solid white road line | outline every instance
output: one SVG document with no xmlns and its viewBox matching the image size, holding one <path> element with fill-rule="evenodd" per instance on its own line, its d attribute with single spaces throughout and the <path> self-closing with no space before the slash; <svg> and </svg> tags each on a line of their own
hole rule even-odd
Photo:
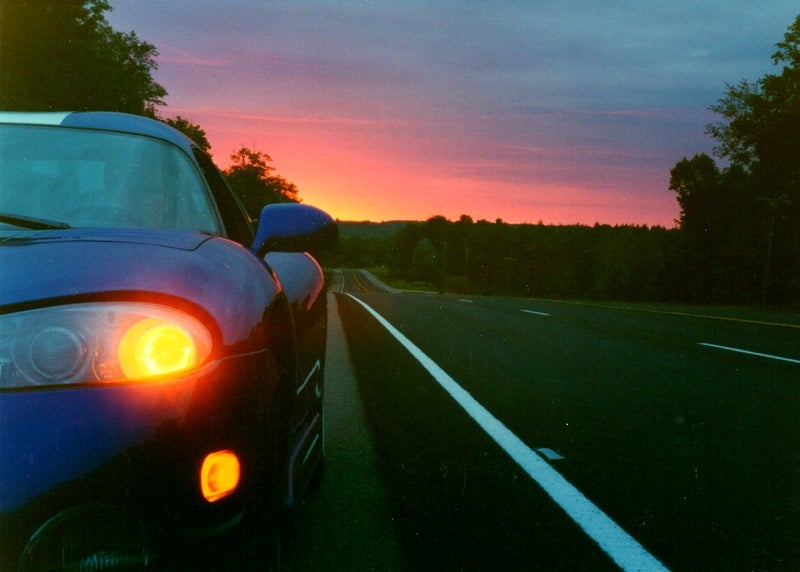
<svg viewBox="0 0 800 572">
<path fill-rule="evenodd" d="M 800 360 L 796 359 L 751 351 L 738 348 L 724 346 L 710 343 L 698 342 L 698 345 L 739 353 L 761 357 L 776 360 L 799 364 L 800 364 Z"/>
<path fill-rule="evenodd" d="M 548 495 L 604 550 L 613 561 L 624 570 L 637 571 L 662 571 L 668 569 L 547 463 L 477 401 L 431 359 L 390 323 L 368 305 L 354 296 L 347 294 L 360 304 L 412 354 L 434 378 L 500 447 L 545 490 Z"/>
</svg>

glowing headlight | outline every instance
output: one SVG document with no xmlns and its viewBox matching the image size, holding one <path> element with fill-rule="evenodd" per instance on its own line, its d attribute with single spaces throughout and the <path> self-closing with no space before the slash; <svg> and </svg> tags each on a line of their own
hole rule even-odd
<svg viewBox="0 0 800 572">
<path fill-rule="evenodd" d="M 197 346 L 192 335 L 179 325 L 152 318 L 145 318 L 128 329 L 118 345 L 118 357 L 121 368 L 127 377 L 134 378 L 168 374 L 193 367 L 197 362 Z"/>
<path fill-rule="evenodd" d="M 0 388 L 154 379 L 192 369 L 202 364 L 211 352 L 211 336 L 201 322 L 189 315 L 171 308 L 150 304 L 128 303 L 90 303 L 40 309 L 0 316 Z"/>
</svg>

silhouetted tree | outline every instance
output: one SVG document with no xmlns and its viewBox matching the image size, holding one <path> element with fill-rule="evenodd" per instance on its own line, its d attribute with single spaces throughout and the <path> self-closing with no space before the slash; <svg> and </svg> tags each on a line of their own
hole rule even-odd
<svg viewBox="0 0 800 572">
<path fill-rule="evenodd" d="M 411 268 L 415 250 L 423 237 L 421 230 L 421 224 L 417 223 L 409 223 L 398 231 L 394 236 L 390 238 L 389 257 L 386 263 L 393 277 L 405 279 L 411 279 Z"/>
<path fill-rule="evenodd" d="M 191 123 L 190 121 L 178 115 L 175 119 L 167 118 L 159 118 L 164 122 L 170 125 L 184 134 L 191 139 L 200 148 L 207 153 L 210 151 L 211 147 L 204 130 L 199 125 Z"/>
<path fill-rule="evenodd" d="M 424 281 L 435 285 L 438 287 L 442 287 L 442 273 L 435 247 L 429 239 L 423 238 L 417 245 L 413 253 L 411 269 L 411 275 L 412 279 Z"/>
<path fill-rule="evenodd" d="M 676 192 L 681 209 L 680 227 L 683 234 L 689 282 L 688 291 L 693 301 L 757 301 L 745 297 L 753 296 L 754 284 L 760 282 L 761 302 L 800 303 L 800 156 L 797 145 L 800 136 L 800 15 L 789 28 L 772 57 L 774 65 L 782 67 L 780 73 L 767 75 L 754 82 L 743 80 L 735 85 L 728 85 L 726 93 L 712 108 L 722 119 L 707 126 L 707 132 L 717 140 L 716 155 L 729 160 L 730 166 L 720 172 L 710 157 L 704 155 L 682 160 L 672 170 L 670 188 Z"/>
<path fill-rule="evenodd" d="M 782 65 L 781 74 L 769 74 L 754 82 L 743 80 L 738 84 L 727 88 L 727 93 L 711 109 L 722 116 L 723 120 L 708 125 L 707 130 L 718 142 L 717 153 L 749 171 L 769 178 L 771 185 L 779 191 L 796 193 L 800 169 L 800 158 L 796 143 L 800 138 L 800 16 L 798 16 L 784 36 L 784 41 L 776 44 L 778 49 L 772 56 L 774 65 Z"/>
<path fill-rule="evenodd" d="M 155 46 L 140 40 L 134 32 L 123 33 L 113 30 L 103 15 L 112 8 L 106 0 L 18 0 L 12 3 L 3 1 L 0 14 L 0 110 L 97 110 L 120 111 L 154 116 L 157 105 L 162 105 L 166 90 L 152 79 L 151 72 L 157 68 Z"/>
<path fill-rule="evenodd" d="M 265 205 L 274 203 L 299 202 L 297 187 L 282 177 L 274 174 L 275 168 L 271 165 L 272 159 L 268 154 L 246 148 L 242 148 L 231 156 L 233 163 L 224 173 L 232 189 L 237 193 L 251 217 L 257 218 Z"/>
</svg>

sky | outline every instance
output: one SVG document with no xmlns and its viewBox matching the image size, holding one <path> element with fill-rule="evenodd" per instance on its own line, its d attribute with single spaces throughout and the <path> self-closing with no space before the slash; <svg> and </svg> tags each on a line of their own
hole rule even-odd
<svg viewBox="0 0 800 572">
<path fill-rule="evenodd" d="M 154 79 L 168 90 L 161 116 L 185 118 L 205 129 L 215 162 L 223 169 L 230 165 L 230 156 L 243 146 L 270 155 L 277 173 L 297 185 L 302 201 L 322 208 L 340 220 L 424 220 L 436 215 L 518 223 L 674 225 L 680 210 L 669 184 L 670 169 L 683 158 L 713 151 L 715 141 L 705 134 L 706 124 L 720 119 L 707 109 L 725 95 L 726 86 L 780 72 L 770 58 L 800 10 L 797 0 L 534 0 L 524 1 L 436 0 L 424 1 L 112 0 L 107 19 L 115 30 L 135 33 L 159 51 Z"/>
</svg>

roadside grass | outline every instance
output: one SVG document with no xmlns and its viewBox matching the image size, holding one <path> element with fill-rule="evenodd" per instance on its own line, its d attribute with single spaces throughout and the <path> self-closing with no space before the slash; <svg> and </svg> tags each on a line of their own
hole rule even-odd
<svg viewBox="0 0 800 572">
<path fill-rule="evenodd" d="M 370 267 L 366 269 L 381 281 L 395 289 L 437 293 L 442 291 L 435 285 L 427 282 L 419 281 L 410 281 L 390 276 L 390 271 L 384 266 L 378 266 L 374 267 Z"/>
</svg>

